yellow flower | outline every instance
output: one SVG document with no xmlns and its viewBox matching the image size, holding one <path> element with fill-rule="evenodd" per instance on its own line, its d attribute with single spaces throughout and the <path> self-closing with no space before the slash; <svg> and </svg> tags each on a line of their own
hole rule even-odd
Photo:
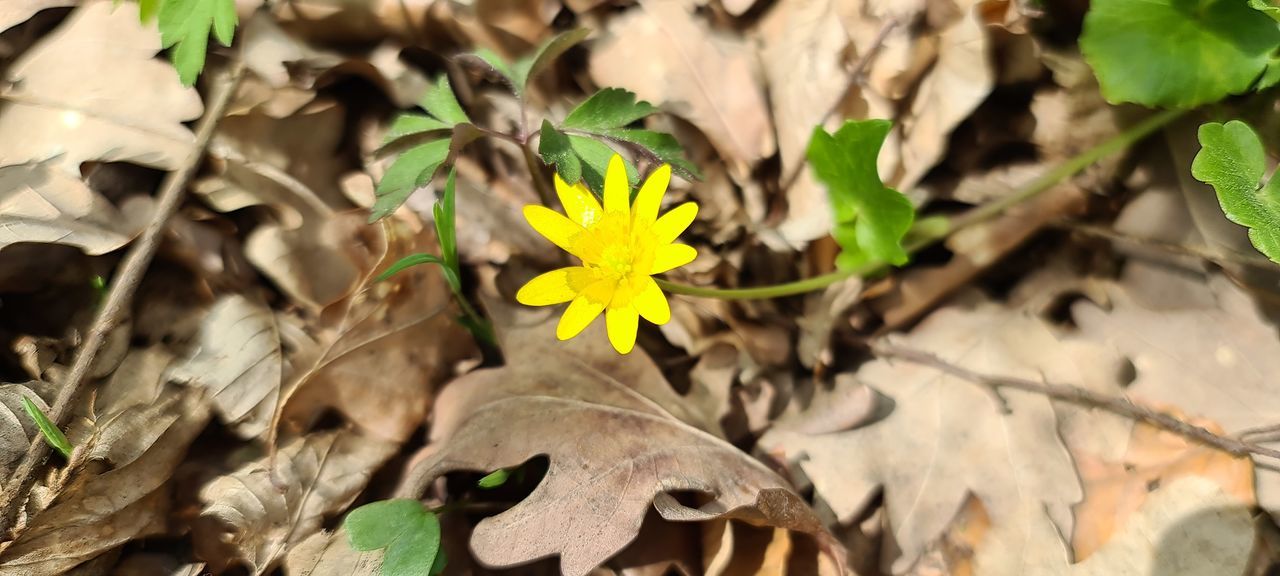
<svg viewBox="0 0 1280 576">
<path fill-rule="evenodd" d="M 519 290 L 516 300 L 525 305 L 542 306 L 571 302 L 558 323 L 556 334 L 561 341 L 576 336 L 604 311 L 609 341 L 618 352 L 626 355 L 634 346 L 640 316 L 659 326 L 669 321 L 671 313 L 665 296 L 651 276 L 690 263 L 697 255 L 692 246 L 672 243 L 694 221 L 697 205 L 689 201 L 659 217 L 658 212 L 671 176 L 670 165 L 661 165 L 641 186 L 633 205 L 629 206 L 630 189 L 621 156 L 613 155 L 604 180 L 603 207 L 583 184 L 569 185 L 556 175 L 556 191 L 568 217 L 538 204 L 526 206 L 523 214 L 534 229 L 553 243 L 581 260 L 583 265 L 558 269 L 535 277 Z"/>
</svg>

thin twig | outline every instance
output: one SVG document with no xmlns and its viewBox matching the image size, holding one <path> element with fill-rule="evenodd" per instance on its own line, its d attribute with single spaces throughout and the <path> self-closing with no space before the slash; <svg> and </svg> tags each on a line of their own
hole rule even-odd
<svg viewBox="0 0 1280 576">
<path fill-rule="evenodd" d="M 161 186 L 155 212 L 150 222 L 125 255 L 103 303 L 100 307 L 70 369 L 61 383 L 56 399 L 48 415 L 61 429 L 70 417 L 73 400 L 77 399 L 96 357 L 108 334 L 122 322 L 135 292 L 159 245 L 168 221 L 180 205 L 187 185 L 195 173 L 219 121 L 225 112 L 244 72 L 243 62 L 235 58 L 228 74 L 220 79 L 204 115 L 197 126 L 194 145 L 182 166 L 167 175 Z M 37 478 L 37 470 L 49 454 L 49 446 L 38 437 L 29 447 L 18 466 L 6 481 L 0 500 L 0 538 L 8 537 L 20 509 L 27 499 L 27 495 Z"/>
<path fill-rule="evenodd" d="M 1217 264 L 1235 264 L 1268 270 L 1274 270 L 1278 265 L 1265 257 L 1213 249 L 1212 247 L 1169 242 L 1157 239 L 1128 235 L 1107 227 L 1072 221 L 1052 223 L 1054 227 L 1118 243 L 1124 243 L 1178 255 L 1188 256 Z"/>
<path fill-rule="evenodd" d="M 888 36 L 900 23 L 895 19 L 890 19 L 884 23 L 867 49 L 851 69 L 847 86 L 833 102 L 817 123 L 818 126 L 823 126 L 838 113 L 841 105 L 861 84 L 861 77 L 882 47 Z M 796 167 L 787 175 L 782 184 L 781 189 L 785 191 L 791 188 L 802 174 L 807 162 L 807 157 L 803 155 Z"/>
<path fill-rule="evenodd" d="M 1123 397 L 1114 397 L 1071 385 L 1057 384 L 1004 376 L 982 374 L 948 362 L 928 352 L 880 342 L 872 345 L 872 351 L 878 356 L 884 358 L 895 358 L 932 368 L 949 375 L 983 386 L 997 389 L 1009 388 L 1043 395 L 1053 399 L 1102 410 L 1142 422 L 1238 457 L 1247 456 L 1251 454 L 1280 459 L 1280 451 L 1230 437 L 1222 436 L 1169 415 L 1135 404 Z"/>
</svg>

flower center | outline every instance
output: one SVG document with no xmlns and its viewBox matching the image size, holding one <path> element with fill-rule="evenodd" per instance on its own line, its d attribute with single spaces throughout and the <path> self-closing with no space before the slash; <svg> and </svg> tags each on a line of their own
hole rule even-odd
<svg viewBox="0 0 1280 576">
<path fill-rule="evenodd" d="M 608 276 L 621 280 L 632 273 L 634 257 L 629 243 L 607 245 L 603 251 L 600 264 Z"/>
</svg>

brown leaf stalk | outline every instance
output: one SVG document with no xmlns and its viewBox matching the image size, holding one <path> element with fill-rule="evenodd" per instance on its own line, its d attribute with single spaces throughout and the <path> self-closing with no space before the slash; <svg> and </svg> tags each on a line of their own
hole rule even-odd
<svg viewBox="0 0 1280 576">
<path fill-rule="evenodd" d="M 169 219 L 175 214 L 183 199 L 186 187 L 196 172 L 218 124 L 225 112 L 244 73 L 244 64 L 236 57 L 228 73 L 217 80 L 212 97 L 196 129 L 194 146 L 181 168 L 167 174 L 161 186 L 155 212 L 150 222 L 125 255 L 106 295 L 64 380 L 48 416 L 60 428 L 64 427 L 86 382 L 86 377 L 109 333 L 124 321 L 137 288 L 158 248 Z M 7 479 L 0 497 L 0 538 L 9 538 L 19 511 L 38 476 L 36 472 L 49 454 L 49 446 L 41 437 L 32 442 L 19 464 Z"/>
<path fill-rule="evenodd" d="M 1238 457 L 1254 455 L 1280 459 L 1280 451 L 1235 438 L 1216 434 L 1202 427 L 1196 426 L 1167 414 L 1136 404 L 1126 398 L 1106 395 L 1072 385 L 1049 383 L 1007 376 L 983 374 L 948 362 L 929 352 L 881 342 L 872 345 L 872 351 L 879 357 L 886 359 L 898 359 L 928 367 L 989 389 L 1013 389 L 1043 395 L 1052 399 L 1101 410 L 1147 424 Z"/>
</svg>

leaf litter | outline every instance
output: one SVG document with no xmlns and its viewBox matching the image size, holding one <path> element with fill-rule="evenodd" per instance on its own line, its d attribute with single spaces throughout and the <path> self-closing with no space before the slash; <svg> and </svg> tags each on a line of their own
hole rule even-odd
<svg viewBox="0 0 1280 576">
<path fill-rule="evenodd" d="M 0 574 L 385 574 L 390 548 L 355 549 L 343 520 L 364 504 L 410 497 L 438 516 L 445 573 L 682 574 L 1240 574 L 1272 563 L 1255 540 L 1280 514 L 1280 476 L 1265 456 L 1239 457 L 1110 413 L 1019 390 L 993 389 L 912 362 L 875 358 L 869 345 L 882 337 L 984 375 L 1072 385 L 1154 409 L 1218 434 L 1276 448 L 1276 426 L 1274 272 L 1237 262 L 1248 241 L 1190 174 L 1195 127 L 1175 124 L 1130 163 L 1109 159 L 1006 215 L 961 233 L 889 277 L 850 282 L 801 298 L 739 303 L 673 296 L 671 324 L 642 330 L 632 355 L 614 354 L 598 325 L 569 343 L 549 339 L 551 315 L 512 308 L 514 289 L 560 258 L 534 242 L 518 211 L 539 198 L 518 149 L 487 138 L 439 147 L 439 161 L 458 166 L 457 235 L 464 293 L 497 327 L 498 346 L 474 344 L 438 268 L 413 267 L 381 283 L 372 280 L 402 256 L 436 250 L 431 202 L 444 182 L 416 165 L 401 187 L 408 208 L 373 226 L 365 222 L 394 160 L 377 152 L 401 115 L 452 86 L 447 121 L 556 138 L 539 119 L 565 120 L 561 168 L 596 181 L 601 151 L 587 135 L 612 137 L 639 177 L 661 161 L 678 162 L 670 200 L 703 204 L 686 240 L 702 255 L 672 279 L 725 287 L 769 284 L 836 270 L 841 236 L 829 237 L 837 212 L 806 156 L 815 125 L 835 134 L 845 119 L 892 121 L 871 170 L 918 208 L 972 206 L 1007 197 L 1047 170 L 1132 124 L 1128 110 L 1110 107 L 1073 42 L 1064 47 L 1058 21 L 1017 2 L 731 1 L 589 2 L 289 2 L 241 12 L 232 50 L 211 46 L 197 87 L 184 88 L 134 3 L 17 1 L 0 12 L 0 336 L 0 460 L 5 476 L 42 436 L 23 399 L 47 413 L 101 302 L 93 277 L 108 285 L 152 214 L 161 174 L 194 165 L 197 174 L 122 325 L 63 422 L 71 455 L 48 458 L 0 543 Z M 249 70 L 209 146 L 193 159 L 193 122 L 238 57 Z M 506 469 L 506 482 L 480 490 L 476 479 Z M 1146 242 L 1186 253 L 1134 249 Z"/>
</svg>

